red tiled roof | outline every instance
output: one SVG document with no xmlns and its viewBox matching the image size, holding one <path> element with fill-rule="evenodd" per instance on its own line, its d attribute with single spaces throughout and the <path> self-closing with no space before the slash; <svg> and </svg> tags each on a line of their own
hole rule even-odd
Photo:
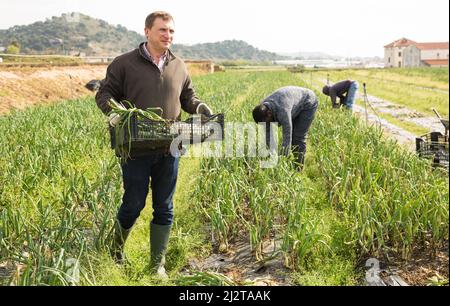
<svg viewBox="0 0 450 306">
<path fill-rule="evenodd" d="M 385 48 L 400 47 L 406 47 L 410 45 L 416 45 L 417 43 L 413 41 L 406 38 L 402 38 L 398 40 L 393 42 L 392 43 L 385 46 Z"/>
<path fill-rule="evenodd" d="M 448 66 L 449 61 L 448 59 L 444 60 L 441 60 L 437 59 L 435 60 L 423 60 L 424 63 L 430 66 Z"/>
<path fill-rule="evenodd" d="M 422 43 L 418 43 L 414 41 L 410 40 L 406 38 L 402 38 L 389 44 L 383 47 L 386 47 L 384 48 L 402 47 L 406 47 L 412 45 L 416 46 L 418 49 L 423 50 L 447 49 L 449 49 L 449 42 L 438 42 Z"/>
<path fill-rule="evenodd" d="M 434 42 L 430 43 L 415 43 L 416 47 L 422 50 L 426 50 L 443 49 L 449 49 L 449 42 Z"/>
</svg>

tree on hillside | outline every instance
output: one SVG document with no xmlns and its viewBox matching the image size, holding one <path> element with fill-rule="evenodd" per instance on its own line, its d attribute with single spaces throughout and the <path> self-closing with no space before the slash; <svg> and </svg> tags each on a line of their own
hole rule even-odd
<svg viewBox="0 0 450 306">
<path fill-rule="evenodd" d="M 17 54 L 21 51 L 20 50 L 17 46 L 11 45 L 9 45 L 6 49 L 6 53 L 11 54 Z"/>
<path fill-rule="evenodd" d="M 16 41 L 12 41 L 8 46 L 6 49 L 6 53 L 11 54 L 18 54 L 20 51 L 20 44 Z"/>
</svg>

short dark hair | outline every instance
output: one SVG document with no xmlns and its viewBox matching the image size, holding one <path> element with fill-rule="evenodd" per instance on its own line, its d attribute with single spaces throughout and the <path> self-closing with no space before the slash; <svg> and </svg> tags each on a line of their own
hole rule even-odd
<svg viewBox="0 0 450 306">
<path fill-rule="evenodd" d="M 330 86 L 326 85 L 325 85 L 322 90 L 322 93 L 326 95 L 329 95 Z"/>
<path fill-rule="evenodd" d="M 145 27 L 149 29 L 151 29 L 154 23 L 154 22 L 157 18 L 161 18 L 166 21 L 168 20 L 172 20 L 173 22 L 173 17 L 168 13 L 164 11 L 156 11 L 147 16 L 147 17 L 145 21 Z"/>
<path fill-rule="evenodd" d="M 263 104 L 260 104 L 253 109 L 253 115 L 254 121 L 258 123 L 261 122 L 266 122 L 266 120 L 268 116 L 267 112 L 269 111 L 268 107 Z"/>
</svg>

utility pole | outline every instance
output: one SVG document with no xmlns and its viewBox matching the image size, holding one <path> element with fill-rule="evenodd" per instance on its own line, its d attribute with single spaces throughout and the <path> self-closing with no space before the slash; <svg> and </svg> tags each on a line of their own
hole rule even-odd
<svg viewBox="0 0 450 306">
<path fill-rule="evenodd" d="M 364 101 L 365 109 L 366 125 L 368 122 L 368 112 L 367 107 L 368 101 L 366 87 L 366 83 L 363 83 L 364 95 Z"/>
</svg>

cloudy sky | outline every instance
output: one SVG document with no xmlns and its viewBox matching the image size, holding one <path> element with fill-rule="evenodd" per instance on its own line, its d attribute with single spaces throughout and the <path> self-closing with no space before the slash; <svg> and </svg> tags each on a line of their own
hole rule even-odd
<svg viewBox="0 0 450 306">
<path fill-rule="evenodd" d="M 131 0 L 115 2 L 108 0 L 0 0 L 0 29 L 6 29 L 14 25 L 24 25 L 64 13 L 76 11 L 104 20 L 112 24 L 119 24 L 143 34 L 144 18 L 151 12 L 157 10 L 166 10 L 174 16 L 176 29 L 175 42 L 189 44 L 236 39 L 243 40 L 258 48 L 274 52 L 319 51 L 335 55 L 350 56 L 383 56 L 383 46 L 403 36 L 419 42 L 449 41 L 449 0 L 313 0 L 309 1 L 289 0 L 260 0 L 256 1 L 242 0 Z"/>
</svg>

